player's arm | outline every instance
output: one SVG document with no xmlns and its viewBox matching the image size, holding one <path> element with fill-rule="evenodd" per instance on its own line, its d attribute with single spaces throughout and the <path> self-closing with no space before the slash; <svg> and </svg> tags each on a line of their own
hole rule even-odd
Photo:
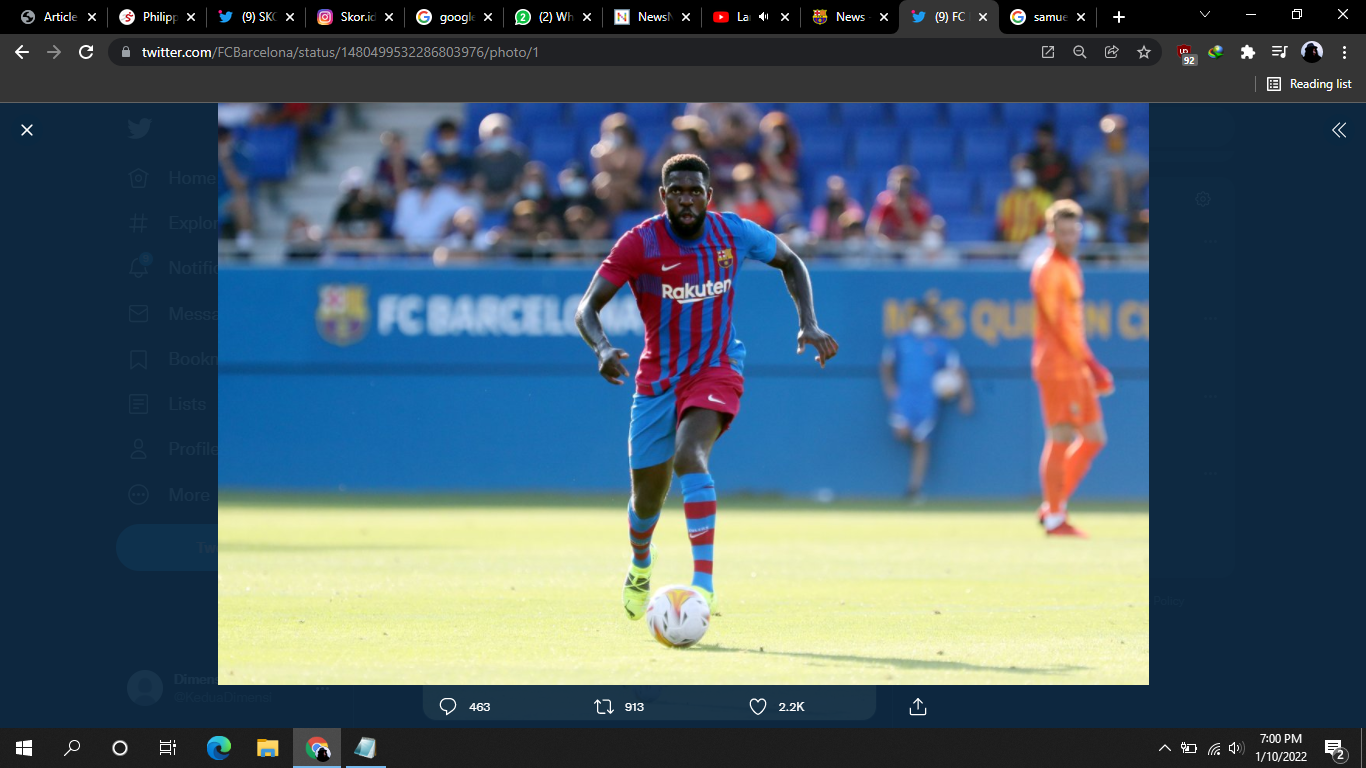
<svg viewBox="0 0 1366 768">
<path fill-rule="evenodd" d="M 796 305 L 799 321 L 797 354 L 802 354 L 807 344 L 814 346 L 818 352 L 816 360 L 822 367 L 837 354 L 839 346 L 835 339 L 820 329 L 816 320 L 812 288 L 808 270 L 803 261 L 782 240 L 776 240 L 776 251 L 769 265 L 782 271 L 788 290 Z"/>
<path fill-rule="evenodd" d="M 1086 339 L 1084 329 L 1075 313 L 1061 311 L 1066 288 L 1062 283 L 1060 273 L 1052 272 L 1046 276 L 1041 287 L 1039 307 L 1049 325 L 1056 329 L 1065 349 L 1069 355 L 1086 366 L 1092 374 L 1099 393 L 1103 396 L 1113 393 L 1115 388 L 1113 376 L 1095 357 Z"/>
<path fill-rule="evenodd" d="M 892 342 L 889 343 L 884 352 L 879 368 L 881 381 L 885 397 L 890 401 L 895 400 L 899 394 L 899 387 L 896 377 L 896 352 Z"/>
<path fill-rule="evenodd" d="M 949 357 L 947 367 L 957 371 L 961 377 L 962 387 L 958 400 L 960 413 L 966 416 L 971 415 L 975 409 L 975 402 L 970 378 L 967 370 L 962 364 L 957 352 L 953 351 Z"/>
<path fill-rule="evenodd" d="M 593 349 L 598 361 L 599 372 L 608 382 L 620 386 L 629 375 L 621 361 L 629 356 L 628 352 L 612 346 L 601 324 L 600 311 L 615 295 L 620 288 L 599 274 L 595 274 L 589 288 L 580 302 L 575 315 L 575 321 L 583 339 Z"/>
</svg>

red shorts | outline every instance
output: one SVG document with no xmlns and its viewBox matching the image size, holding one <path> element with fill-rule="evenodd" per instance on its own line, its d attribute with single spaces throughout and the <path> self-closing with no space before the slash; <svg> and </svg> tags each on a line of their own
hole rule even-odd
<svg viewBox="0 0 1366 768">
<path fill-rule="evenodd" d="M 1101 421 L 1102 417 L 1098 394 L 1091 376 L 1063 379 L 1038 380 L 1045 428 L 1061 424 L 1067 424 L 1078 428 Z"/>
<path fill-rule="evenodd" d="M 744 388 L 744 377 L 729 367 L 709 367 L 699 371 L 696 375 L 680 379 L 676 386 L 676 424 L 680 422 L 688 409 L 694 407 L 707 409 L 723 414 L 721 430 L 725 432 L 739 411 Z"/>
</svg>

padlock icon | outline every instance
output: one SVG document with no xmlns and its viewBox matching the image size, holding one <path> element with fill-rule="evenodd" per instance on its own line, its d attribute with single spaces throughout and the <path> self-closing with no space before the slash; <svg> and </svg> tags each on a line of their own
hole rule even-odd
<svg viewBox="0 0 1366 768">
<path fill-rule="evenodd" d="M 122 57 L 127 58 L 131 57 L 130 50 L 128 46 L 123 46 L 122 51 Z"/>
</svg>

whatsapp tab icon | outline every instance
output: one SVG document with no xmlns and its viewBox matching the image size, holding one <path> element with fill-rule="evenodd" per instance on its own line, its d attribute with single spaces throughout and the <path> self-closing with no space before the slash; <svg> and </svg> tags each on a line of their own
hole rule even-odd
<svg viewBox="0 0 1366 768">
<path fill-rule="evenodd" d="M 531 14 L 529 10 L 525 9 L 520 9 L 515 12 L 514 19 L 515 25 L 525 25 L 530 23 L 531 19 Z"/>
</svg>

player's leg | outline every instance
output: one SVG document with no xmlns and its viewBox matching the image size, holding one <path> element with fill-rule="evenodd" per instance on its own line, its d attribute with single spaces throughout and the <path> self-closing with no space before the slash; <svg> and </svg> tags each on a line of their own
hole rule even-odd
<svg viewBox="0 0 1366 768">
<path fill-rule="evenodd" d="M 644 615 L 650 589 L 650 579 L 654 564 L 652 537 L 672 480 L 675 433 L 675 394 L 670 391 L 661 395 L 647 397 L 636 394 L 633 400 L 628 448 L 632 482 L 632 490 L 628 513 L 629 540 L 632 550 L 632 560 L 623 587 L 622 600 L 629 619 L 637 620 Z"/>
<path fill-rule="evenodd" d="M 910 483 L 909 493 L 913 501 L 918 500 L 921 495 L 929 461 L 930 447 L 928 438 L 912 440 Z"/>
<path fill-rule="evenodd" d="M 1103 421 L 1097 420 L 1083 425 L 1078 431 L 1078 436 L 1068 447 L 1065 464 L 1064 499 L 1070 499 L 1078 486 L 1089 470 L 1094 458 L 1105 446 L 1108 438 Z"/>
<path fill-rule="evenodd" d="M 715 442 L 722 432 L 729 415 L 704 408 L 695 407 L 686 409 L 678 426 L 674 463 L 684 497 L 684 507 L 694 564 L 693 586 L 703 592 L 710 605 L 714 600 L 713 569 L 713 553 L 717 500 L 713 479 L 709 471 L 709 457 Z"/>
</svg>

